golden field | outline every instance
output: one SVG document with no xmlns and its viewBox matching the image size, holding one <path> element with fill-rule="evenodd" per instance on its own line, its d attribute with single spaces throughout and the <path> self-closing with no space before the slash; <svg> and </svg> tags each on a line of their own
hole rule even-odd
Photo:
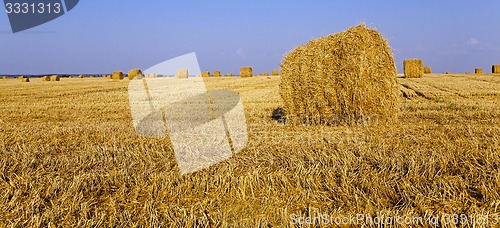
<svg viewBox="0 0 500 228">
<path fill-rule="evenodd" d="M 462 225 L 466 227 L 490 227 L 500 220 L 500 77 L 488 75 L 427 75 L 423 78 L 398 79 L 405 96 L 401 95 L 398 122 L 392 125 L 375 125 L 364 127 L 324 126 L 292 126 L 280 124 L 271 118 L 272 111 L 283 105 L 278 92 L 280 77 L 228 78 L 205 78 L 207 88 L 233 90 L 240 93 L 245 107 L 249 136 L 248 146 L 230 159 L 198 172 L 181 176 L 168 138 L 157 140 L 137 136 L 133 127 L 127 91 L 129 80 L 115 81 L 100 78 L 72 79 L 62 78 L 60 82 L 44 82 L 40 79 L 33 79 L 28 83 L 21 83 L 21 79 L 0 79 L 0 227 L 238 227 L 292 226 L 297 218 L 316 217 L 327 214 L 333 217 L 346 217 L 361 214 L 376 216 L 420 216 L 426 218 L 439 215 L 439 226 L 446 226 L 445 214 L 466 215 L 470 217 L 488 215 L 490 219 Z M 398 227 L 412 227 L 416 225 L 398 225 Z"/>
</svg>

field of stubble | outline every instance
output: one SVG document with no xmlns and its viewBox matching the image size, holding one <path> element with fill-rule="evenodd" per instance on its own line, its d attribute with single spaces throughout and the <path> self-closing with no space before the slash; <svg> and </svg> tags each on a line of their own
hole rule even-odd
<svg viewBox="0 0 500 228">
<path fill-rule="evenodd" d="M 127 90 L 128 80 L 114 82 L 107 79 L 64 79 L 60 82 L 41 82 L 40 78 L 24 84 L 17 79 L 0 79 L 0 227 L 141 227 L 254 227 L 285 226 L 326 215 L 339 219 L 360 214 L 375 216 L 421 216 L 426 219 L 434 215 L 461 214 L 473 217 L 489 214 L 489 219 L 478 225 L 487 227 L 500 220 L 500 137 L 500 76 L 448 75 L 429 75 L 420 79 L 397 79 L 406 97 L 402 95 L 398 123 L 390 126 L 346 127 L 294 127 L 281 124 L 270 118 L 272 111 L 281 106 L 278 88 L 280 77 L 232 78 L 206 78 L 207 88 L 239 91 L 244 103 L 250 140 L 246 148 L 228 160 L 199 172 L 180 176 L 168 137 L 160 140 L 138 137 L 133 128 Z M 439 222 L 447 222 L 442 215 Z"/>
</svg>

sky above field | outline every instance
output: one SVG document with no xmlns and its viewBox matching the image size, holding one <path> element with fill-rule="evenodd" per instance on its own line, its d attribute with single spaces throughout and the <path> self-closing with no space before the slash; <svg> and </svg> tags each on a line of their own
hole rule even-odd
<svg viewBox="0 0 500 228">
<path fill-rule="evenodd" d="M 402 61 L 408 58 L 419 58 L 424 60 L 424 64 L 432 67 L 434 72 L 473 72 L 476 67 L 484 68 L 485 72 L 490 72 L 492 64 L 500 64 L 500 0 L 446 1 L 427 0 L 417 1 L 334 1 L 330 0 L 302 1 L 269 0 L 237 1 L 222 1 L 148 0 L 144 1 L 82 0 L 75 8 L 62 17 L 35 28 L 14 34 L 11 30 L 7 14 L 3 8 L 0 14 L 0 74 L 91 73 L 109 73 L 115 71 L 125 71 L 137 67 L 144 69 L 169 59 L 191 52 L 196 52 L 202 71 L 215 71 L 238 73 L 241 66 L 252 66 L 256 73 L 278 69 L 284 55 L 299 45 L 316 38 L 339 32 L 363 22 L 381 32 L 393 49 L 398 69 L 402 73 Z"/>
</svg>

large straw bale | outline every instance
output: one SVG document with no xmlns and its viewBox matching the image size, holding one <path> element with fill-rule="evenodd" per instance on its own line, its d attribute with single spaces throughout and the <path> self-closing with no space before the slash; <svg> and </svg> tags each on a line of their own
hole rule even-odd
<svg viewBox="0 0 500 228">
<path fill-rule="evenodd" d="M 111 79 L 116 80 L 123 80 L 124 78 L 124 74 L 121 72 L 113 72 L 112 76 L 111 74 Z"/>
<path fill-rule="evenodd" d="M 366 125 L 376 121 L 389 122 L 396 119 L 398 110 L 398 98 L 400 91 L 396 81 L 397 71 L 391 48 L 378 31 L 367 28 L 364 24 L 350 28 L 343 32 L 310 41 L 305 45 L 300 46 L 285 56 L 281 66 L 281 73 L 280 94 L 284 102 L 284 107 L 287 114 L 287 122 L 294 125 L 299 124 L 315 125 L 319 124 L 334 125 Z"/>
<path fill-rule="evenodd" d="M 272 70 L 272 76 L 278 76 L 279 74 L 279 70 Z"/>
<path fill-rule="evenodd" d="M 188 70 L 187 68 L 183 68 L 178 70 L 177 69 L 176 78 L 188 78 Z"/>
<path fill-rule="evenodd" d="M 214 71 L 214 77 L 220 77 L 221 75 L 220 71 Z"/>
<path fill-rule="evenodd" d="M 432 68 L 428 66 L 424 67 L 424 74 L 432 74 Z"/>
<path fill-rule="evenodd" d="M 475 70 L 475 74 L 483 74 L 483 72 L 482 68 L 476 68 Z"/>
<path fill-rule="evenodd" d="M 500 74 L 500 65 L 493 65 L 492 68 L 492 73 L 495 74 Z"/>
<path fill-rule="evenodd" d="M 242 67 L 240 70 L 240 77 L 253 77 L 253 69 L 251 67 L 245 66 L 247 67 Z"/>
<path fill-rule="evenodd" d="M 45 81 L 50 81 L 50 77 L 48 76 L 44 76 L 40 78 L 42 79 L 40 80 Z"/>
<path fill-rule="evenodd" d="M 24 82 L 30 82 L 29 78 L 23 78 L 25 77 L 21 78 L 21 81 Z"/>
<path fill-rule="evenodd" d="M 203 72 L 202 75 L 202 77 L 211 77 L 211 76 L 210 72 Z"/>
<path fill-rule="evenodd" d="M 54 75 L 50 77 L 50 81 L 60 81 L 60 76 L 56 75 Z"/>
<path fill-rule="evenodd" d="M 129 70 L 128 74 L 128 78 L 129 80 L 133 80 L 136 77 L 142 78 L 143 73 L 142 72 L 140 69 L 136 68 L 134 69 Z"/>
<path fill-rule="evenodd" d="M 424 72 L 423 61 L 418 59 L 407 59 L 409 60 L 404 60 L 404 72 L 405 78 L 421 78 L 424 76 Z"/>
</svg>

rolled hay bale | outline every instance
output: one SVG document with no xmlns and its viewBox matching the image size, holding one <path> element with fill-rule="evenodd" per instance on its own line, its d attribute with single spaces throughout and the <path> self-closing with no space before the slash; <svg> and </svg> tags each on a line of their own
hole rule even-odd
<svg viewBox="0 0 500 228">
<path fill-rule="evenodd" d="M 50 77 L 50 81 L 60 81 L 60 76 L 56 75 L 54 75 Z"/>
<path fill-rule="evenodd" d="M 30 79 L 28 78 L 23 78 L 25 77 L 21 78 L 21 81 L 24 82 L 30 82 Z"/>
<path fill-rule="evenodd" d="M 202 77 L 211 77 L 210 72 L 203 72 L 202 75 Z"/>
<path fill-rule="evenodd" d="M 70 75 L 69 77 L 68 75 L 68 78 L 72 78 L 74 77 Z"/>
<path fill-rule="evenodd" d="M 227 75 L 229 77 L 233 77 L 233 75 L 230 71 Z"/>
<path fill-rule="evenodd" d="M 220 71 L 214 71 L 214 77 L 220 77 L 221 75 Z"/>
<path fill-rule="evenodd" d="M 188 70 L 187 68 L 183 68 L 178 70 L 177 70 L 176 74 L 176 78 L 188 78 Z"/>
<path fill-rule="evenodd" d="M 111 79 L 116 80 L 123 80 L 124 78 L 124 74 L 121 72 L 113 72 L 112 76 L 111 74 Z"/>
<path fill-rule="evenodd" d="M 134 68 L 136 69 L 132 69 L 128 71 L 128 79 L 131 80 L 132 80 L 137 77 L 142 78 L 143 74 L 141 70 L 138 68 Z"/>
<path fill-rule="evenodd" d="M 48 76 L 44 76 L 40 78 L 42 79 L 40 80 L 45 81 L 50 81 L 50 77 Z"/>
<path fill-rule="evenodd" d="M 427 66 L 425 67 L 424 68 L 424 74 L 431 74 L 432 72 L 432 71 L 431 67 Z"/>
<path fill-rule="evenodd" d="M 242 67 L 240 70 L 240 77 L 244 77 L 242 78 L 249 77 L 253 77 L 253 69 L 251 67 L 245 66 L 247 67 Z"/>
<path fill-rule="evenodd" d="M 279 75 L 279 71 L 277 70 L 272 70 L 272 76 L 278 76 Z"/>
<path fill-rule="evenodd" d="M 78 78 L 84 78 L 84 75 L 79 75 Z"/>
<path fill-rule="evenodd" d="M 396 79 L 397 71 L 391 48 L 378 31 L 367 28 L 364 24 L 350 28 L 345 31 L 310 41 L 305 45 L 300 46 L 286 55 L 281 65 L 281 71 L 280 94 L 284 102 L 284 107 L 287 113 L 287 122 L 293 125 L 303 124 L 314 125 L 366 125 L 372 121 L 388 122 L 396 120 L 398 111 L 398 99 L 400 92 Z"/>
<path fill-rule="evenodd" d="M 8 79 L 10 77 L 7 76 L 3 76 L 2 79 Z"/>
<path fill-rule="evenodd" d="M 264 72 L 263 75 L 265 76 L 269 76 L 269 73 L 268 72 Z"/>
<path fill-rule="evenodd" d="M 500 65 L 493 65 L 492 68 L 492 73 L 495 74 L 500 74 Z"/>
<path fill-rule="evenodd" d="M 404 60 L 404 72 L 405 78 L 421 78 L 424 76 L 424 72 L 423 61 L 418 59 L 410 59 L 408 60 Z"/>
<path fill-rule="evenodd" d="M 476 68 L 475 70 L 475 74 L 483 74 L 483 72 L 482 68 Z"/>
<path fill-rule="evenodd" d="M 24 78 L 24 76 L 20 76 L 17 78 L 22 79 Z"/>
</svg>

